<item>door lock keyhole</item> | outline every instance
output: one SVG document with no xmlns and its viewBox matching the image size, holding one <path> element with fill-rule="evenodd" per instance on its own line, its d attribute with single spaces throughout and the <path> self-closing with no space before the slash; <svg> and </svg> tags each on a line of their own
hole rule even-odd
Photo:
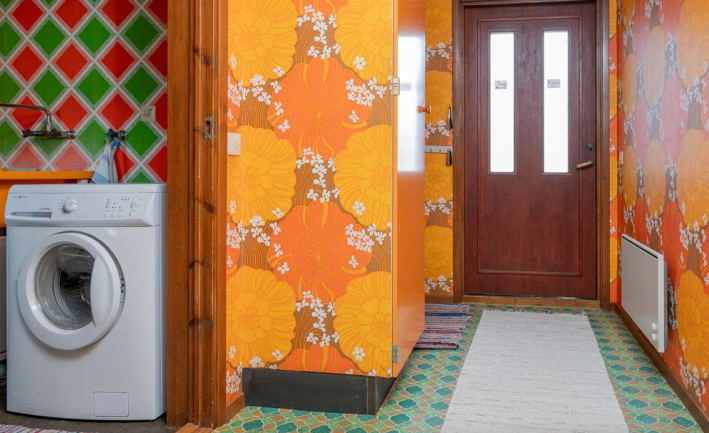
<svg viewBox="0 0 709 433">
<path fill-rule="evenodd" d="M 587 143 L 586 147 L 588 151 L 594 151 L 595 149 L 595 144 L 593 143 Z"/>
</svg>

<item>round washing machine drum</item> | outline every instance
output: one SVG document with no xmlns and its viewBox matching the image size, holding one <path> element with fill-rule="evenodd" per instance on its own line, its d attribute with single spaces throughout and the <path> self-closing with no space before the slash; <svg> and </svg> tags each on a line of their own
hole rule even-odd
<svg viewBox="0 0 709 433">
<path fill-rule="evenodd" d="M 22 317 L 32 333 L 47 346 L 62 350 L 73 350 L 88 346 L 101 339 L 112 327 L 119 318 L 124 298 L 124 281 L 120 267 L 113 256 L 99 241 L 87 235 L 71 232 L 50 236 L 34 247 L 21 267 L 17 284 L 17 298 Z"/>
</svg>

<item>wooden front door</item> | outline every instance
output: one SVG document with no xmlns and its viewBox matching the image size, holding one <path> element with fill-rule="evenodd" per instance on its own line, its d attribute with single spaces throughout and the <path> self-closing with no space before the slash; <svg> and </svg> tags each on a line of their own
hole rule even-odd
<svg viewBox="0 0 709 433">
<path fill-rule="evenodd" d="M 468 294 L 555 297 L 596 299 L 597 222 L 596 167 L 596 61 L 594 4 L 575 3 L 551 5 L 475 7 L 466 9 L 464 16 L 465 58 L 465 172 L 464 177 L 465 205 L 465 287 Z"/>
</svg>

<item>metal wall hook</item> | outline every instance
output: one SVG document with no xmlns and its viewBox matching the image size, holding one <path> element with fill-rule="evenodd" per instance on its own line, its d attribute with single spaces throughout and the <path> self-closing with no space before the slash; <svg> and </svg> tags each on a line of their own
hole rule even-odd
<svg viewBox="0 0 709 433">
<path fill-rule="evenodd" d="M 425 145 L 425 153 L 442 154 L 446 154 L 446 166 L 450 168 L 453 164 L 452 146 L 443 146 Z"/>
</svg>

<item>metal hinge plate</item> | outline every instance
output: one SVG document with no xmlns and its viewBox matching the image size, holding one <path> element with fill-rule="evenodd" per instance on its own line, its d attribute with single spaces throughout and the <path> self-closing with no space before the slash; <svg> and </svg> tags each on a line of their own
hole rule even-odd
<svg viewBox="0 0 709 433">
<path fill-rule="evenodd" d="M 396 77 L 398 78 L 392 78 L 391 85 L 391 92 L 393 96 L 397 96 L 400 95 L 401 91 L 401 85 L 400 78 Z"/>
<path fill-rule="evenodd" d="M 392 362 L 397 363 L 399 362 L 399 346 L 397 345 L 393 345 L 392 348 Z"/>
</svg>

